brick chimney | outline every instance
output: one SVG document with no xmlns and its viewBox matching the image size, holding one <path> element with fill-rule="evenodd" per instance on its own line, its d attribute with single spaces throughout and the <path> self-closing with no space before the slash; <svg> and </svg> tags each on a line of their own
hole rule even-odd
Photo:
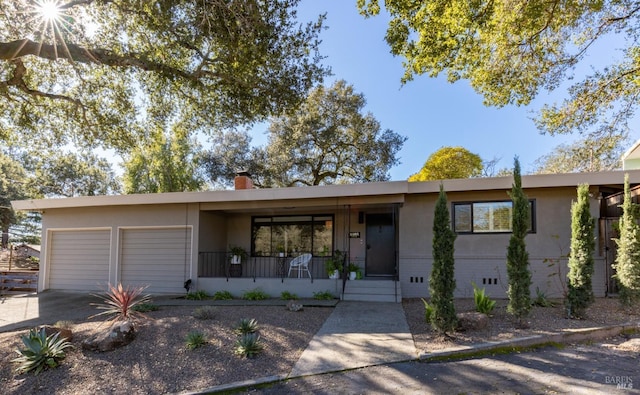
<svg viewBox="0 0 640 395">
<path fill-rule="evenodd" d="M 250 174 L 246 171 L 239 171 L 236 175 L 234 181 L 235 190 L 249 189 L 253 189 L 253 183 Z"/>
</svg>

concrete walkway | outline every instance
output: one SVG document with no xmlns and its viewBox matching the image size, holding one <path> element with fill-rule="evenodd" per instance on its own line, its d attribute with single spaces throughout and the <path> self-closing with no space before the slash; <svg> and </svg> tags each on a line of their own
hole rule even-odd
<svg viewBox="0 0 640 395">
<path fill-rule="evenodd" d="M 290 373 L 289 377 L 293 377 L 338 371 L 393 362 L 412 360 L 417 358 L 417 351 L 404 314 L 401 303 L 375 303 L 342 301 L 337 306 L 311 341 Z"/>
</svg>

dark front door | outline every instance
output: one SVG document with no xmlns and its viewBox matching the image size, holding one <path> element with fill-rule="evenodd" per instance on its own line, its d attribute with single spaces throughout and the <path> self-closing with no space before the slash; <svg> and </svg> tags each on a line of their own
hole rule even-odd
<svg viewBox="0 0 640 395">
<path fill-rule="evenodd" d="M 395 231 L 393 217 L 391 213 L 387 214 L 366 214 L 366 269 L 365 271 L 367 276 L 394 276 L 396 264 L 395 259 Z"/>
</svg>

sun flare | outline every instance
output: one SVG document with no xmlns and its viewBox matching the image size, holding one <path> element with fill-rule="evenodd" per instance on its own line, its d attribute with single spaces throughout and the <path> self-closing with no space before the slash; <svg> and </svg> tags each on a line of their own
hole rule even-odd
<svg viewBox="0 0 640 395">
<path fill-rule="evenodd" d="M 61 10 L 57 0 L 44 0 L 37 3 L 37 10 L 41 17 L 45 20 L 49 21 L 57 19 L 61 15 Z"/>
</svg>

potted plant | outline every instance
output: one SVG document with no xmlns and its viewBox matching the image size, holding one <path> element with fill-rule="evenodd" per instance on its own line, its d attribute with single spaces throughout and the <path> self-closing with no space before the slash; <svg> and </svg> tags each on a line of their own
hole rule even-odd
<svg viewBox="0 0 640 395">
<path fill-rule="evenodd" d="M 248 255 L 247 252 L 244 248 L 237 246 L 230 246 L 231 262 L 233 264 L 241 264 L 242 260 L 246 259 Z"/>
<path fill-rule="evenodd" d="M 355 280 L 360 277 L 362 277 L 357 274 L 360 273 L 360 267 L 355 264 L 355 263 L 352 262 L 348 264 L 349 278 L 351 280 Z"/>
<path fill-rule="evenodd" d="M 276 248 L 279 257 L 284 257 L 285 255 L 285 251 L 284 246 L 280 245 Z"/>
<path fill-rule="evenodd" d="M 339 271 L 337 262 L 332 258 L 330 258 L 326 260 L 325 265 L 325 269 L 329 278 L 332 279 L 336 279 L 340 277 L 340 271 Z"/>
</svg>

